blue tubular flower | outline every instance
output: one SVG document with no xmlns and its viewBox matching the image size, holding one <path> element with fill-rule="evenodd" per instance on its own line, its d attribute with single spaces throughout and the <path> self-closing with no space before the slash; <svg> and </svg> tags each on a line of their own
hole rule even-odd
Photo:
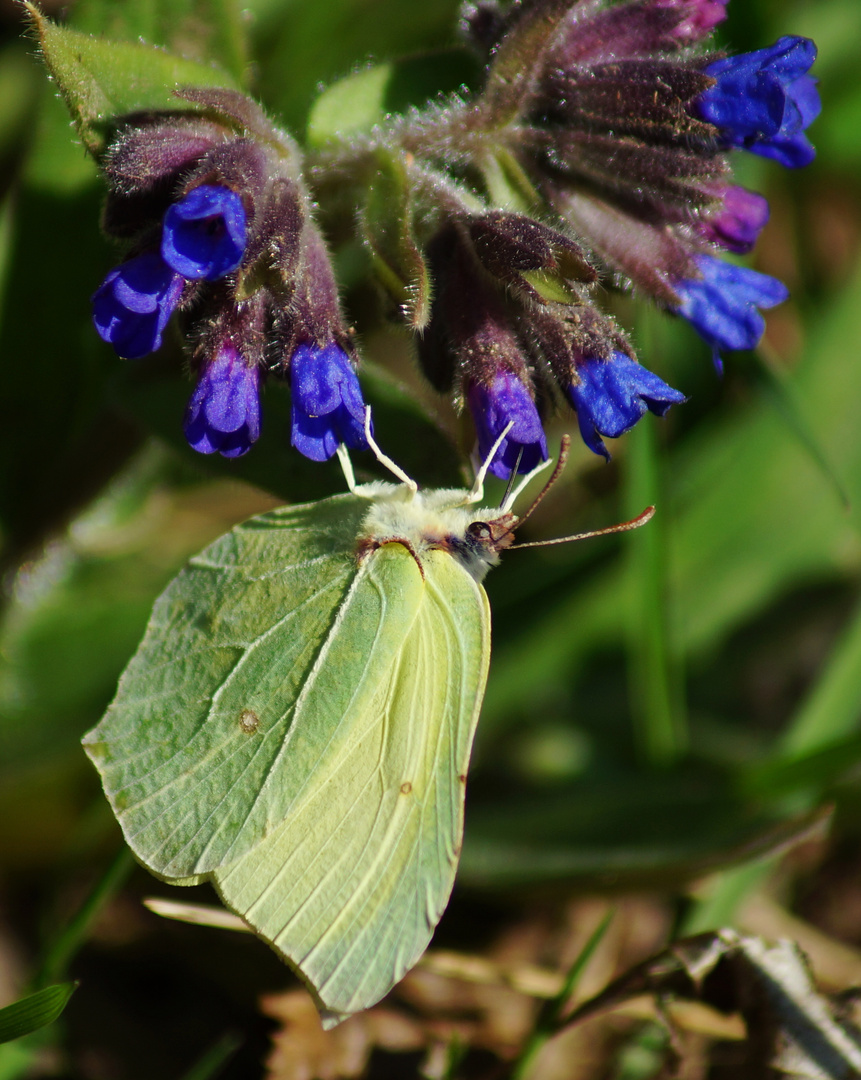
<svg viewBox="0 0 861 1080">
<path fill-rule="evenodd" d="M 314 461 L 325 461 L 332 457 L 340 443 L 356 449 L 367 449 L 367 443 L 364 432 L 365 407 L 359 382 L 347 355 L 337 344 L 332 343 L 319 350 L 306 344 L 300 345 L 293 354 L 290 365 L 292 404 L 291 444 L 305 456 Z"/>
<path fill-rule="evenodd" d="M 807 74 L 816 57 L 816 47 L 810 39 L 794 36 L 785 36 L 768 48 L 715 61 L 704 70 L 718 81 L 697 99 L 695 107 L 699 116 L 717 127 L 726 145 L 744 149 L 776 160 L 785 166 L 794 168 L 809 164 L 815 156 L 815 150 L 803 132 L 819 114 L 821 105 L 815 79 Z"/>
<path fill-rule="evenodd" d="M 736 185 L 728 185 L 723 193 L 721 205 L 717 211 L 703 218 L 699 225 L 699 231 L 706 239 L 732 252 L 743 254 L 752 250 L 762 229 L 769 219 L 769 207 L 767 199 L 761 195 Z"/>
<path fill-rule="evenodd" d="M 765 322 L 758 308 L 770 308 L 786 300 L 790 294 L 785 285 L 775 278 L 707 255 L 701 255 L 696 259 L 703 278 L 676 282 L 675 289 L 684 302 L 676 309 L 677 313 L 688 319 L 697 331 L 713 348 L 716 366 L 720 366 L 718 349 L 753 349 L 764 333 Z"/>
<path fill-rule="evenodd" d="M 219 349 L 214 359 L 205 366 L 187 408 L 184 424 L 185 435 L 192 448 L 203 454 L 219 453 L 226 458 L 236 458 L 246 453 L 260 435 L 259 371 L 256 366 L 249 367 L 229 341 Z"/>
<path fill-rule="evenodd" d="M 569 386 L 567 393 L 577 414 L 581 436 L 588 447 L 595 453 L 609 460 L 610 455 L 601 437 L 617 438 L 632 427 L 648 411 L 662 417 L 672 405 L 686 400 L 683 394 L 673 389 L 658 377 L 625 354 L 617 351 L 607 360 L 589 356 L 577 364 L 576 371 L 580 381 Z"/>
<path fill-rule="evenodd" d="M 161 248 L 164 261 L 178 273 L 189 279 L 215 280 L 235 270 L 241 263 L 246 243 L 246 217 L 242 199 L 231 189 L 216 185 L 202 185 L 193 189 L 182 199 L 170 207 L 164 216 Z"/>
<path fill-rule="evenodd" d="M 156 252 L 146 252 L 129 260 L 110 272 L 92 298 L 92 309 L 94 325 L 102 339 L 111 344 L 119 356 L 128 359 L 138 359 L 156 350 L 161 346 L 163 332 L 181 296 L 183 285 L 183 279 L 171 269 Z"/>
<path fill-rule="evenodd" d="M 514 424 L 502 442 L 488 470 L 500 479 L 507 479 L 515 468 L 522 473 L 528 473 L 548 457 L 546 438 L 535 404 L 527 388 L 518 377 L 507 371 L 502 371 L 488 384 L 474 382 L 468 387 L 466 395 L 476 428 L 480 457 L 484 460 L 508 424 Z"/>
</svg>

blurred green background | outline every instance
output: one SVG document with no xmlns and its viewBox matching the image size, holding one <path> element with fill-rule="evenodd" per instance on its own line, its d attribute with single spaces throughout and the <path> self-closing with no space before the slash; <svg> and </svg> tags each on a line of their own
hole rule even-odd
<svg viewBox="0 0 861 1080">
<path fill-rule="evenodd" d="M 634 335 L 643 362 L 690 398 L 661 422 L 650 417 L 614 446 L 609 467 L 578 445 L 567 473 L 523 534 L 531 540 L 604 525 L 657 503 L 652 525 L 629 536 L 508 556 L 487 581 L 495 621 L 492 669 L 472 767 L 462 867 L 437 943 L 468 952 L 488 951 L 505 927 L 551 921 L 587 896 L 645 897 L 661 915 L 658 936 L 731 924 L 775 936 L 803 924 L 847 962 L 842 979 L 861 979 L 861 404 L 858 321 L 861 310 L 861 84 L 857 76 L 861 7 L 856 0 L 734 0 L 719 38 L 734 50 L 758 48 L 789 32 L 816 39 L 824 111 L 810 132 L 819 158 L 804 172 L 787 172 L 759 157 L 738 161 L 738 180 L 769 195 L 773 214 L 751 264 L 788 282 L 793 299 L 768 315 L 768 333 L 758 354 L 731 354 L 718 381 L 705 347 L 689 328 L 622 296 L 610 302 Z M 342 487 L 337 468 L 310 466 L 288 448 L 286 392 L 267 390 L 265 438 L 239 463 L 199 458 L 182 443 L 181 416 L 189 386 L 176 340 L 152 361 L 132 368 L 98 339 L 89 321 L 89 296 L 116 259 L 97 228 L 102 187 L 33 51 L 16 5 L 0 5 L 0 520 L 3 602 L 0 630 L 0 1005 L 45 982 L 73 976 L 82 982 L 62 1020 L 29 1039 L 0 1048 L 0 1080 L 21 1076 L 156 1077 L 261 1075 L 270 1024 L 257 1012 L 257 995 L 296 984 L 265 946 L 247 937 L 160 921 L 138 904 L 144 894 L 214 903 L 206 889 L 173 891 L 116 859 L 120 836 L 78 740 L 99 718 L 145 626 L 151 602 L 187 557 L 236 521 L 287 499 L 315 498 Z M 409 56 L 390 88 L 397 105 L 417 104 L 472 77 L 474 64 L 458 47 L 456 0 L 251 0 L 79 1 L 52 12 L 82 31 L 157 44 L 226 67 L 299 135 L 320 87 L 364 64 Z M 350 317 L 375 368 L 367 382 L 383 447 L 425 485 L 457 478 L 457 452 L 472 440 L 464 420 L 417 382 L 405 334 L 383 327 L 378 300 L 363 282 L 361 253 L 348 245 L 337 252 Z M 418 409 L 428 413 L 426 443 L 410 438 Z M 401 1062 L 373 1075 L 416 1076 L 417 1063 Z M 835 808 L 827 830 L 808 827 L 825 804 Z M 778 852 L 795 836 L 806 840 L 781 862 Z M 553 422 L 554 439 L 573 424 L 570 415 Z M 595 1069 L 589 1076 L 650 1076 Z M 771 923 L 753 901 L 768 897 Z"/>
</svg>

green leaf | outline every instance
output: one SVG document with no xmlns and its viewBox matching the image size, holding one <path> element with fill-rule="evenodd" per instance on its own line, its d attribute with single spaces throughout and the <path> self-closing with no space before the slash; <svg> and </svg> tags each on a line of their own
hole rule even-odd
<svg viewBox="0 0 861 1080">
<path fill-rule="evenodd" d="M 245 75 L 248 62 L 245 7 L 234 0 L 172 0 L 167 4 L 160 0 L 136 0 L 132 3 L 117 4 L 115 0 L 78 0 L 74 7 L 72 23 L 75 29 L 111 39 L 162 46 L 177 54 L 205 65 L 217 63 L 241 82 Z"/>
<path fill-rule="evenodd" d="M 309 112 L 307 136 L 310 147 L 320 148 L 333 139 L 368 132 L 392 114 L 405 112 L 410 106 L 421 106 L 444 95 L 454 93 L 477 78 L 477 64 L 465 50 L 450 49 L 366 67 L 334 82 L 317 97 Z"/>
<path fill-rule="evenodd" d="M 70 982 L 50 986 L 17 1001 L 0 1010 L 0 1043 L 5 1043 L 31 1033 L 53 1022 L 61 1015 L 78 983 Z"/>
<path fill-rule="evenodd" d="M 861 707 L 861 609 L 856 609 L 854 616 L 845 629 L 830 656 L 824 669 L 791 722 L 782 741 L 780 756 L 788 765 L 803 754 L 814 758 L 823 753 L 828 755 L 830 747 L 848 738 L 853 746 Z M 844 756 L 844 763 L 853 760 L 847 752 Z"/>
<path fill-rule="evenodd" d="M 383 119 L 385 111 L 384 106 L 387 87 L 393 73 L 393 64 L 385 64 L 366 68 L 336 82 L 325 90 L 315 102 L 309 114 L 307 133 L 309 146 L 320 147 L 330 140 L 369 130 Z"/>
<path fill-rule="evenodd" d="M 397 317 L 415 331 L 423 331 L 430 318 L 431 284 L 429 271 L 413 230 L 413 198 L 407 170 L 403 158 L 380 150 L 377 155 L 378 171 L 369 185 L 362 223 L 374 270 L 380 283 L 395 306 Z"/>
<path fill-rule="evenodd" d="M 43 58 L 57 84 L 87 149 L 97 157 L 104 147 L 108 126 L 114 117 L 138 110 L 179 109 L 196 108 L 193 104 L 176 97 L 172 91 L 186 87 L 221 87 L 236 88 L 235 80 L 226 71 L 169 54 L 162 49 L 136 43 L 110 41 L 56 25 L 42 15 L 33 5 L 28 3 L 26 7 L 37 33 Z"/>
<path fill-rule="evenodd" d="M 740 785 L 743 790 L 755 796 L 773 798 L 783 795 L 803 796 L 808 803 L 815 802 L 833 784 L 856 773 L 861 762 L 861 735 L 855 734 L 791 756 L 787 755 L 752 767 L 741 774 Z M 855 672 L 856 689 L 859 681 L 857 675 L 859 669 L 856 665 Z M 858 713 L 856 709 L 853 719 L 856 723 Z"/>
<path fill-rule="evenodd" d="M 541 198 L 516 158 L 503 148 L 499 148 L 481 163 L 482 176 L 490 198 L 497 207 L 508 210 L 530 214 L 543 203 Z M 562 294 L 558 302 L 570 303 L 572 298 L 563 282 L 557 279 L 557 288 Z M 557 299 L 556 295 L 548 294 L 545 298 L 552 301 Z M 533 282 L 534 286 L 540 291 L 539 283 Z"/>
<path fill-rule="evenodd" d="M 384 65 L 401 57 L 448 46 L 456 23 L 459 0 L 438 0 L 431 4 L 407 4 L 402 0 L 374 0 L 372 12 L 365 0 L 341 0 L 337 2 L 284 4 L 283 0 L 259 18 L 253 29 L 261 95 L 290 128 L 301 130 L 306 123 L 309 110 L 319 94 L 320 85 L 329 85 L 357 67 L 366 57 Z M 450 82 L 440 80 L 446 73 L 438 71 L 428 96 L 450 89 Z"/>
<path fill-rule="evenodd" d="M 824 478 L 833 485 L 834 491 L 846 511 L 850 510 L 850 500 L 833 464 L 829 459 L 820 440 L 813 431 L 802 405 L 797 398 L 788 377 L 781 372 L 778 361 L 764 341 L 752 354 L 756 372 L 766 393 L 789 428 L 809 454 L 812 462 L 820 469 Z"/>
<path fill-rule="evenodd" d="M 606 914 L 591 934 L 568 970 L 560 991 L 553 997 L 544 1002 L 533 1024 L 531 1032 L 518 1056 L 512 1071 L 513 1080 L 526 1080 L 530 1075 L 539 1052 L 549 1039 L 560 1030 L 564 1011 L 585 969 L 605 935 L 614 917 L 612 908 Z"/>
<path fill-rule="evenodd" d="M 675 887 L 711 870 L 764 856 L 805 833 L 821 819 L 815 812 L 789 819 L 780 806 L 755 807 L 736 791 L 732 780 L 690 768 L 670 772 L 626 773 L 614 779 L 604 775 L 569 784 L 559 790 L 530 790 L 503 798 L 472 794 L 459 879 L 462 884 L 482 889 L 519 889 L 538 886 L 609 888 Z"/>
</svg>

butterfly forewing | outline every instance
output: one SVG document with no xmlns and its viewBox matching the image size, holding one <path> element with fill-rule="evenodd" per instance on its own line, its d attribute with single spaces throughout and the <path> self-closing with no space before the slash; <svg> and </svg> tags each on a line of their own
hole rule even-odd
<svg viewBox="0 0 861 1080">
<path fill-rule="evenodd" d="M 102 774 L 105 789 L 132 849 L 151 870 L 168 879 L 188 879 L 241 856 L 282 820 L 293 795 L 277 774 L 288 768 L 282 750 L 294 720 L 296 702 L 328 639 L 357 571 L 354 552 L 357 531 L 368 502 L 350 495 L 268 513 L 235 528 L 196 557 L 157 601 L 144 641 L 123 675 L 116 698 L 100 724 L 85 738 L 86 749 Z"/>
<path fill-rule="evenodd" d="M 369 631 L 378 624 L 379 596 L 390 606 L 389 625 L 401 594 L 419 592 L 419 602 L 409 628 L 401 615 L 401 634 L 393 663 L 380 651 L 362 672 L 370 692 L 359 707 L 329 721 L 333 729 L 340 720 L 349 734 L 317 761 L 311 781 L 294 801 L 288 817 L 250 851 L 212 876 L 223 899 L 300 970 L 326 1011 L 330 1022 L 377 1002 L 423 953 L 451 892 L 462 837 L 465 776 L 489 660 L 489 617 L 485 593 L 447 553 L 433 551 L 423 557 L 424 580 L 412 555 L 400 544 L 386 544 L 368 558 L 349 598 L 356 619 L 366 610 Z M 330 671 L 340 671 L 340 658 L 330 655 Z"/>
</svg>

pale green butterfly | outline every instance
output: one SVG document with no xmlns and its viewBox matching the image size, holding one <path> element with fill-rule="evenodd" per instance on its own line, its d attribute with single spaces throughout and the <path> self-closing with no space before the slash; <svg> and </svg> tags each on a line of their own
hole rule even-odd
<svg viewBox="0 0 861 1080">
<path fill-rule="evenodd" d="M 423 954 L 451 894 L 462 838 L 466 771 L 488 671 L 491 615 L 481 580 L 513 538 L 515 490 L 498 509 L 476 508 L 494 447 L 470 490 L 421 490 L 374 445 L 378 457 L 402 482 L 356 486 L 345 450 L 340 454 L 351 493 L 263 514 L 236 527 L 196 556 L 157 600 L 142 644 L 121 677 L 117 694 L 103 719 L 83 740 L 132 852 L 159 879 L 186 886 L 210 879 L 224 903 L 282 956 L 310 988 L 327 1028 L 380 1000 Z M 651 509 L 633 521 L 583 536 L 637 527 L 651 516 Z"/>
</svg>

